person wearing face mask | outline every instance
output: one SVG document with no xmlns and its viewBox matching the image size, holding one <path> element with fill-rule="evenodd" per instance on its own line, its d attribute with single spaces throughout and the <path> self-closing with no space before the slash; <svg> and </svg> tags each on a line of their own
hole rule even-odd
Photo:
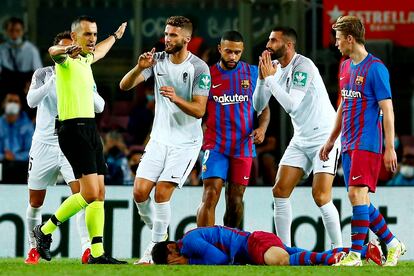
<svg viewBox="0 0 414 276">
<path fill-rule="evenodd" d="M 106 163 L 108 167 L 108 173 L 105 177 L 105 183 L 112 185 L 122 185 L 131 181 L 131 178 L 129 170 L 128 161 L 126 155 L 126 146 L 123 139 L 122 135 L 117 131 L 111 131 L 106 134 L 105 139 L 104 154 Z"/>
<path fill-rule="evenodd" d="M 29 152 L 31 145 L 31 141 L 34 130 L 34 127 L 25 112 L 21 111 L 21 100 L 19 94 L 14 92 L 11 92 L 6 94 L 3 106 L 4 110 L 4 114 L 0 118 L 0 161 L 27 161 L 29 156 Z"/>
<path fill-rule="evenodd" d="M 21 92 L 27 88 L 30 83 L 31 77 L 34 71 L 42 66 L 40 55 L 38 50 L 34 44 L 28 41 L 23 39 L 24 31 L 24 23 L 20 18 L 12 17 L 5 21 L 3 26 L 6 37 L 6 41 L 0 45 L 0 88 L 6 89 L 6 88 Z"/>
</svg>

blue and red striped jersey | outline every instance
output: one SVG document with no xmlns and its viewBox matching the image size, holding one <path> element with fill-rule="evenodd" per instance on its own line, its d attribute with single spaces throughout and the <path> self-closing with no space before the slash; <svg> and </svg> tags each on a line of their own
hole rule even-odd
<svg viewBox="0 0 414 276">
<path fill-rule="evenodd" d="M 186 233 L 181 240 L 178 241 L 178 246 L 180 250 L 180 253 L 189 259 L 189 264 L 202 264 L 209 265 L 214 264 L 218 265 L 239 264 L 245 264 L 250 262 L 247 247 L 247 241 L 251 233 L 249 232 L 223 226 L 213 226 L 211 227 L 202 227 L 194 229 Z"/>
<path fill-rule="evenodd" d="M 371 54 L 369 54 L 363 61 L 356 65 L 352 63 L 351 59 L 347 59 L 341 64 L 339 77 L 340 77 L 339 83 L 342 96 L 342 133 L 341 140 L 343 153 L 349 150 L 365 150 L 377 153 L 381 153 L 383 144 L 382 123 L 382 117 L 380 108 L 378 102 L 382 100 L 391 98 L 391 91 L 388 71 L 382 61 Z"/>
<path fill-rule="evenodd" d="M 204 135 L 204 139 L 203 150 L 212 149 L 229 156 L 238 157 L 255 157 L 256 153 L 251 134 L 253 130 L 254 112 L 252 98 L 258 76 L 258 67 L 241 61 L 240 61 L 235 69 L 229 70 L 223 70 L 218 63 L 210 67 L 211 81 L 211 87 L 208 100 L 207 107 L 206 129 Z"/>
</svg>

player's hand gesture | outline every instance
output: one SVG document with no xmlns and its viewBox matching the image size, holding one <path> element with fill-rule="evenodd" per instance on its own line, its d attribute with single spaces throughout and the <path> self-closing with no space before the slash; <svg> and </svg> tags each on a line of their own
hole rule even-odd
<svg viewBox="0 0 414 276">
<path fill-rule="evenodd" d="M 82 47 L 78 45 L 68 45 L 70 46 L 66 46 L 64 50 L 65 52 L 65 54 L 69 55 L 69 57 L 73 58 L 77 58 L 80 53 L 81 53 L 82 49 Z"/>
<path fill-rule="evenodd" d="M 269 76 L 275 75 L 277 70 L 277 64 L 273 63 L 272 64 L 271 56 L 269 51 L 264 51 L 261 57 L 259 57 L 259 66 L 261 73 L 262 77 L 265 78 Z"/>
<path fill-rule="evenodd" d="M 176 95 L 174 87 L 168 86 L 164 86 L 160 87 L 160 94 L 165 97 L 168 98 L 171 102 L 175 103 L 177 100 L 178 96 Z"/>
<path fill-rule="evenodd" d="M 117 39 L 118 39 L 122 38 L 124 33 L 127 26 L 127 22 L 123 22 L 119 27 L 117 30 L 117 31 L 114 32 L 114 36 L 115 34 Z"/>
<path fill-rule="evenodd" d="M 385 167 L 387 170 L 392 172 L 395 173 L 397 168 L 397 158 L 396 153 L 394 149 L 386 148 L 385 149 L 383 159 L 384 159 L 384 163 Z"/>
<path fill-rule="evenodd" d="M 325 161 L 329 160 L 329 154 L 333 148 L 334 144 L 334 142 L 327 141 L 322 147 L 319 153 L 319 156 L 320 160 Z"/>
<path fill-rule="evenodd" d="M 180 257 L 173 257 L 168 259 L 168 264 L 171 265 L 184 265 L 188 264 L 188 259 L 183 256 L 178 256 Z"/>
<path fill-rule="evenodd" d="M 264 141 L 265 135 L 265 130 L 261 128 L 257 128 L 256 130 L 255 128 L 250 136 L 254 138 L 253 139 L 254 144 L 260 144 Z"/>
<path fill-rule="evenodd" d="M 138 66 L 142 69 L 148 68 L 154 65 L 155 63 L 154 55 L 155 51 L 155 48 L 151 48 L 153 49 L 150 52 L 146 52 L 140 55 L 138 59 Z"/>
</svg>

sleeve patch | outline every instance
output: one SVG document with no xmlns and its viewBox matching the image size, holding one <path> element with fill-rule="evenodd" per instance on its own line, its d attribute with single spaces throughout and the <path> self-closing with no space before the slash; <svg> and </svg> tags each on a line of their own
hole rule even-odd
<svg viewBox="0 0 414 276">
<path fill-rule="evenodd" d="M 201 74 L 200 79 L 199 77 L 199 82 L 198 84 L 199 88 L 209 90 L 211 85 L 211 79 L 210 75 L 206 74 Z"/>
<path fill-rule="evenodd" d="M 295 72 L 293 76 L 293 85 L 300 87 L 304 87 L 306 86 L 308 74 L 307 73 L 298 71 L 299 72 Z"/>
</svg>

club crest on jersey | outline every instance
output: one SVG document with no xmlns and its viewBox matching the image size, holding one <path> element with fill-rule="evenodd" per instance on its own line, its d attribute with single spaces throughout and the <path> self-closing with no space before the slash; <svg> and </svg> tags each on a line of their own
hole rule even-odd
<svg viewBox="0 0 414 276">
<path fill-rule="evenodd" d="M 362 85 L 364 80 L 364 77 L 360 76 L 357 76 L 355 80 L 355 84 L 358 85 Z"/>
<path fill-rule="evenodd" d="M 247 79 L 245 80 L 241 80 L 241 86 L 244 90 L 245 89 L 249 88 L 250 84 L 249 80 Z"/>
<path fill-rule="evenodd" d="M 183 75 L 183 82 L 186 83 L 188 77 L 188 73 L 186 72 L 184 72 Z"/>
<path fill-rule="evenodd" d="M 209 90 L 211 85 L 211 79 L 210 75 L 205 74 L 201 74 L 200 79 L 198 84 L 199 88 Z"/>
<path fill-rule="evenodd" d="M 293 85 L 297 86 L 302 87 L 306 86 L 307 78 L 307 73 L 303 72 L 295 72 L 293 76 Z"/>
</svg>

